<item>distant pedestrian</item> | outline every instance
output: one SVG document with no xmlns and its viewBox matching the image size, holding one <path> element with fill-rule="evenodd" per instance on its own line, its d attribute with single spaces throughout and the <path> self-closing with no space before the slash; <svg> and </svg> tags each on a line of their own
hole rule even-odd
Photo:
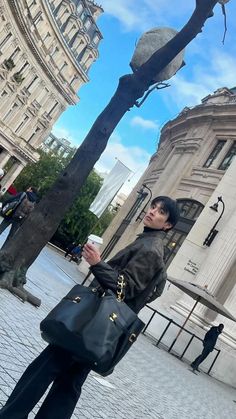
<svg viewBox="0 0 236 419">
<path fill-rule="evenodd" d="M 71 256 L 69 261 L 71 262 L 73 260 L 77 262 L 78 262 L 78 261 L 82 256 L 82 248 L 81 244 L 78 244 L 78 245 L 74 247 L 71 251 Z"/>
<path fill-rule="evenodd" d="M 11 185 L 10 185 L 6 192 L 8 192 L 6 193 L 12 196 L 16 196 L 18 192 L 17 191 L 17 190 L 13 184 Z"/>
<path fill-rule="evenodd" d="M 219 334 L 221 334 L 224 328 L 224 324 L 220 324 L 217 326 L 213 326 L 205 335 L 203 342 L 203 350 L 201 354 L 191 363 L 191 367 L 193 368 L 193 371 L 198 370 L 199 365 L 206 359 L 210 352 L 212 352 L 214 348 L 218 338 Z"/>
<path fill-rule="evenodd" d="M 9 205 L 9 210 L 3 215 L 4 219 L 0 225 L 0 235 L 7 227 L 11 225 L 10 231 L 4 244 L 12 237 L 13 237 L 16 232 L 23 223 L 28 216 L 32 211 L 38 199 L 37 192 L 36 188 L 30 186 L 25 192 L 21 192 L 15 196 L 4 202 L 2 209 L 3 212 L 5 206 Z M 11 209 L 10 207 L 12 203 L 14 205 Z"/>
<path fill-rule="evenodd" d="M 74 242 L 70 244 L 69 244 L 66 249 L 65 256 L 64 254 L 65 259 L 70 253 L 71 255 L 71 251 L 76 247 L 76 243 Z"/>
</svg>

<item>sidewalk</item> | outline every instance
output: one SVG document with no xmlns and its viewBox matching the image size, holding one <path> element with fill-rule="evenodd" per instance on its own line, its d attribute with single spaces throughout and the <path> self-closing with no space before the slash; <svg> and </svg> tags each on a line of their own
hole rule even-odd
<svg viewBox="0 0 236 419">
<path fill-rule="evenodd" d="M 188 366 L 163 350 L 155 348 L 146 337 L 141 336 L 131 350 L 116 368 L 113 374 L 107 377 L 103 378 L 92 372 L 84 385 L 82 395 L 72 419 L 173 419 L 236 419 L 236 390 L 214 380 L 203 373 L 196 375 L 189 371 Z M 39 329 L 39 323 L 47 313 L 74 284 L 75 280 L 79 283 L 79 275 L 76 264 L 70 263 L 52 249 L 46 247 L 28 272 L 28 289 L 42 300 L 42 306 L 37 309 L 27 303 L 23 303 L 8 292 L 0 289 L 0 405 L 4 404 L 14 385 L 26 367 L 45 346 L 40 336 Z M 34 412 L 28 419 L 33 419 L 38 407 L 36 407 Z"/>
</svg>

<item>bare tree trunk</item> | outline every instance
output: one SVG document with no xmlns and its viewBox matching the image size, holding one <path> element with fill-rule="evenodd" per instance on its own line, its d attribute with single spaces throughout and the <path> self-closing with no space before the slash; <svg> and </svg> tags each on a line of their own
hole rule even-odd
<svg viewBox="0 0 236 419">
<path fill-rule="evenodd" d="M 39 300 L 27 295 L 23 287 L 26 280 L 26 272 L 47 242 L 52 237 L 65 213 L 72 204 L 90 172 L 106 147 L 110 136 L 119 122 L 127 111 L 134 106 L 137 100 L 142 97 L 145 92 L 150 86 L 154 77 L 158 73 L 185 47 L 194 39 L 201 30 L 207 18 L 212 16 L 217 0 L 196 0 L 196 9 L 188 22 L 178 34 L 163 47 L 159 50 L 143 65 L 134 74 L 126 75 L 120 78 L 118 87 L 110 102 L 97 119 L 82 144 L 69 164 L 59 177 L 51 189 L 44 197 L 15 235 L 13 240 L 9 241 L 0 252 L 0 286 L 9 289 L 23 299 L 29 299 L 36 305 L 40 304 Z"/>
</svg>

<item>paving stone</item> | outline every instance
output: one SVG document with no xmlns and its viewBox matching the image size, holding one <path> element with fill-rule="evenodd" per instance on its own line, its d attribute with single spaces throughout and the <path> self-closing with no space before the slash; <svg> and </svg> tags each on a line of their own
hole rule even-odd
<svg viewBox="0 0 236 419">
<path fill-rule="evenodd" d="M 80 401 L 71 419 L 214 419 L 236 419 L 236 390 L 215 380 L 203 373 L 195 375 L 190 372 L 186 364 L 164 351 L 155 347 L 149 339 L 141 335 L 137 342 L 132 349 L 115 369 L 114 373 L 108 377 L 102 378 L 92 371 L 84 385 Z M 4 404 L 17 381 L 26 367 L 46 345 L 40 336 L 39 327 L 40 322 L 46 315 L 72 286 L 83 279 L 79 272 L 75 263 L 70 263 L 62 256 L 51 249 L 46 247 L 29 270 L 27 286 L 32 293 L 42 299 L 42 306 L 37 309 L 27 303 L 23 303 L 7 291 L 0 289 L 0 382 L 1 386 L 0 395 L 0 406 Z M 33 419 L 41 403 L 39 403 L 28 418 Z"/>
</svg>

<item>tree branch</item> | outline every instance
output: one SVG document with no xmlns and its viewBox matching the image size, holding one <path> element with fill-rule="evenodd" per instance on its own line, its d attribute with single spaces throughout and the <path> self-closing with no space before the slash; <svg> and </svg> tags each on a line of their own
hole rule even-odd
<svg viewBox="0 0 236 419">
<path fill-rule="evenodd" d="M 59 177 L 51 189 L 44 197 L 21 227 L 0 253 L 0 282 L 4 283 L 7 275 L 12 278 L 12 272 L 14 277 L 12 280 L 15 286 L 21 287 L 24 283 L 22 276 L 22 270 L 27 271 L 28 267 L 32 264 L 42 249 L 55 232 L 61 219 L 78 194 L 85 180 L 104 150 L 111 134 L 124 115 L 144 94 L 152 84 L 152 80 L 156 74 L 165 68 L 167 64 L 200 33 L 203 25 L 212 12 L 218 0 L 197 0 L 195 9 L 189 21 L 178 34 L 159 50 L 133 74 L 126 75 L 120 78 L 117 90 L 107 106 L 99 116 L 68 166 Z"/>
</svg>

